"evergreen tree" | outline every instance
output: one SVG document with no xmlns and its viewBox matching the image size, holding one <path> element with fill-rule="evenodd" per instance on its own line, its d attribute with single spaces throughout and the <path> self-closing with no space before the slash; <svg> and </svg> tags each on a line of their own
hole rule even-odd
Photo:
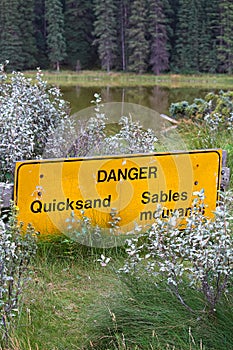
<svg viewBox="0 0 233 350">
<path fill-rule="evenodd" d="M 158 75 L 162 71 L 168 69 L 169 65 L 168 41 L 166 20 L 163 9 L 163 5 L 162 0 L 155 0 L 153 1 L 149 1 L 149 15 L 148 19 L 150 39 L 150 60 L 149 62 L 151 66 L 154 73 Z"/>
<path fill-rule="evenodd" d="M 0 30 L 1 28 L 0 37 L 0 62 L 5 62 L 3 61 L 9 60 L 9 66 L 8 64 L 9 69 L 14 70 L 22 70 L 24 61 L 23 57 L 22 48 L 23 44 L 21 34 L 20 26 L 19 5 L 19 0 L 1 0 L 0 5 Z"/>
<path fill-rule="evenodd" d="M 220 33 L 218 37 L 219 40 L 217 48 L 218 54 L 219 64 L 219 68 L 221 72 L 226 72 L 230 74 L 233 72 L 233 34 L 232 36 L 233 30 L 233 5 L 232 0 L 223 0 L 219 2 L 220 12 Z"/>
<path fill-rule="evenodd" d="M 94 10 L 96 19 L 94 23 L 94 31 L 96 38 L 94 42 L 98 47 L 98 53 L 102 68 L 107 70 L 108 73 L 111 68 L 115 66 L 115 61 L 117 53 L 117 21 L 116 17 L 117 9 L 117 3 L 113 0 L 94 0 Z"/>
<path fill-rule="evenodd" d="M 119 22 L 118 29 L 118 34 L 119 48 L 118 52 L 120 53 L 119 56 L 119 66 L 118 64 L 119 69 L 125 71 L 127 70 L 128 62 L 128 48 L 127 44 L 128 40 L 127 38 L 129 23 L 130 0 L 119 0 L 118 8 L 119 12 L 118 17 L 119 17 L 118 24 Z"/>
<path fill-rule="evenodd" d="M 35 68 L 37 62 L 35 57 L 37 52 L 36 45 L 34 25 L 35 23 L 34 0 L 19 0 L 19 6 L 20 26 L 23 58 L 24 59 L 23 66 L 24 69 Z"/>
<path fill-rule="evenodd" d="M 64 19 L 63 8 L 62 4 L 60 0 L 45 0 L 45 11 L 46 19 L 47 27 L 46 25 L 47 36 L 47 40 L 48 56 L 51 64 L 53 64 L 59 72 L 60 66 L 60 62 L 65 58 L 66 54 L 66 44 L 64 34 Z"/>
<path fill-rule="evenodd" d="M 79 63 L 81 68 L 87 68 L 95 62 L 97 58 L 97 54 L 95 49 L 92 43 L 94 39 L 93 34 L 93 23 L 94 19 L 93 6 L 93 0 L 66 0 L 65 9 L 65 34 L 67 46 L 67 54 L 66 63 L 72 68 L 78 69 L 78 65 Z"/>
<path fill-rule="evenodd" d="M 199 71 L 199 45 L 200 35 L 199 31 L 200 25 L 199 18 L 200 4 L 200 0 L 181 0 L 179 4 L 178 13 L 178 21 L 176 35 L 176 43 L 175 48 L 176 52 L 175 63 L 177 68 L 181 71 L 186 72 L 190 72 Z"/>
<path fill-rule="evenodd" d="M 129 70 L 136 72 L 141 74 L 146 71 L 148 66 L 149 44 L 147 38 L 147 21 L 146 23 L 147 15 L 146 1 L 137 0 L 133 0 L 131 4 L 131 11 L 129 19 L 128 47 L 129 49 L 129 64 L 128 66 Z"/>
<path fill-rule="evenodd" d="M 166 29 L 168 37 L 168 46 L 170 58 L 169 66 L 171 70 L 172 68 L 172 63 L 174 62 L 175 52 L 175 36 L 177 25 L 177 18 L 178 6 L 179 0 L 170 0 L 163 2 L 164 10 L 164 14 L 166 18 L 167 29 L 166 27 Z"/>
<path fill-rule="evenodd" d="M 200 71 L 205 72 L 214 73 L 216 72 L 218 63 L 217 58 L 217 52 L 216 47 L 217 43 L 217 39 L 219 24 L 218 0 L 202 0 L 202 10 L 200 14 L 200 33 L 199 56 L 199 65 Z"/>
<path fill-rule="evenodd" d="M 34 9 L 35 17 L 35 37 L 37 50 L 36 53 L 36 59 L 39 64 L 40 68 L 47 68 L 49 65 L 49 61 L 47 52 L 46 39 L 46 31 L 45 10 L 45 0 L 35 0 L 35 5 Z"/>
</svg>

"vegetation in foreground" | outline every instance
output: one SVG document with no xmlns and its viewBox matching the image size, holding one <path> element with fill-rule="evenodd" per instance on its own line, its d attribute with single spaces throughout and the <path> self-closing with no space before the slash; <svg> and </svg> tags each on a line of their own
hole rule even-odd
<svg viewBox="0 0 233 350">
<path fill-rule="evenodd" d="M 122 247 L 107 249 L 88 248 L 63 237 L 39 242 L 36 257 L 31 263 L 31 277 L 24 290 L 21 307 L 16 318 L 12 321 L 8 339 L 2 342 L 2 349 L 23 350 L 101 349 L 126 349 L 130 350 L 143 349 L 185 349 L 227 350 L 232 347 L 233 339 L 231 328 L 233 292 L 232 287 L 232 266 L 230 261 L 227 272 L 228 283 L 222 291 L 221 297 L 209 313 L 204 307 L 206 303 L 205 295 L 197 288 L 188 288 L 188 280 L 183 280 L 182 296 L 193 312 L 177 301 L 177 296 L 168 289 L 165 279 L 159 285 L 151 274 L 145 275 L 142 268 L 136 275 L 115 273 L 125 264 L 127 256 L 134 257 L 134 253 L 127 251 Z M 215 105 L 206 112 L 202 107 L 207 106 L 203 100 L 191 113 L 190 118 L 181 122 L 178 127 L 185 139 L 186 144 L 192 149 L 195 142 L 197 147 L 229 147 L 229 164 L 232 164 L 232 129 L 228 128 L 232 110 L 221 110 L 221 115 L 226 117 L 217 120 L 217 124 L 208 123 L 210 116 L 216 114 Z M 205 228 L 206 238 L 198 243 L 205 243 L 199 251 L 199 256 L 215 236 L 210 236 L 211 228 L 210 223 Z M 225 220 L 218 221 L 221 228 L 227 232 L 226 237 L 232 239 L 232 216 L 229 217 L 230 225 L 225 226 Z M 87 125 L 86 137 L 93 137 L 93 123 Z M 105 139 L 103 119 L 99 121 L 103 138 L 98 140 L 101 144 Z M 10 115 L 4 105 L 4 118 L 0 120 L 2 124 L 8 116 L 14 116 L 13 111 Z M 224 253 L 232 255 L 232 245 L 228 250 L 224 248 L 220 253 L 225 257 Z M 95 110 L 99 117 L 99 98 L 97 94 Z M 17 101 L 12 100 L 10 111 L 18 108 Z M 231 108 L 231 96 L 225 96 L 224 100 L 228 102 L 228 108 Z M 131 146 L 129 134 L 126 133 L 127 146 Z M 46 107 L 49 102 L 46 93 L 42 95 L 46 102 Z M 6 162 L 5 176 L 11 169 Z M 36 139 L 38 149 L 43 141 Z M 115 138 L 116 145 L 120 147 L 119 138 Z M 26 82 L 27 89 L 30 83 L 23 79 L 22 86 Z M 222 96 L 217 96 L 217 101 L 222 102 Z M 21 81 L 16 78 L 11 84 Z M 129 124 L 132 128 L 134 132 L 135 124 Z M 155 143 L 154 137 L 148 139 Z M 19 128 L 17 137 L 21 137 Z M 214 275 L 210 271 L 210 280 Z M 222 268 L 223 277 L 226 270 Z M 10 89 L 8 93 L 16 92 Z M 33 136 L 33 129 L 29 136 Z M 139 245 L 138 249 L 145 249 Z M 165 267 L 161 265 L 163 272 Z M 190 268 L 189 264 L 184 267 Z"/>
<path fill-rule="evenodd" d="M 83 349 L 126 349 L 130 350 L 143 349 L 163 350 L 168 349 L 199 350 L 203 349 L 214 350 L 230 349 L 233 341 L 231 328 L 232 322 L 233 292 L 231 288 L 217 306 L 214 314 L 196 312 L 192 313 L 182 306 L 172 294 L 163 287 L 156 288 L 151 279 L 145 277 L 139 280 L 133 277 L 121 278 L 114 271 L 123 265 L 124 253 L 120 248 L 114 251 L 103 252 L 112 258 L 110 262 L 104 269 L 97 261 L 102 253 L 93 249 L 89 249 L 61 239 L 57 241 L 40 243 L 36 258 L 33 263 L 33 276 L 28 284 L 24 294 L 24 303 L 17 327 L 13 332 L 9 348 L 27 350 L 36 349 L 40 350 Z M 203 300 L 200 294 L 194 291 L 188 291 L 184 296 L 191 304 L 193 309 L 200 310 L 203 305 Z"/>
</svg>

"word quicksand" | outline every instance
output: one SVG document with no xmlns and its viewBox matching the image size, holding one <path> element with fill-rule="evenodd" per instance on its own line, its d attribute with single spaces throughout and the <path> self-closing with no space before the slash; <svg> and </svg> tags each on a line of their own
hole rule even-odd
<svg viewBox="0 0 233 350">
<path fill-rule="evenodd" d="M 70 198 L 67 198 L 66 201 L 58 201 L 54 198 L 52 202 L 47 203 L 43 203 L 39 200 L 36 200 L 31 203 L 30 208 L 31 212 L 36 213 L 48 212 L 52 212 L 59 211 L 59 212 L 78 209 L 76 210 L 86 209 L 97 208 L 106 207 L 104 208 L 110 207 L 111 203 L 111 195 L 109 195 L 109 196 L 103 199 L 97 198 L 98 199 L 76 200 L 70 200 Z"/>
</svg>

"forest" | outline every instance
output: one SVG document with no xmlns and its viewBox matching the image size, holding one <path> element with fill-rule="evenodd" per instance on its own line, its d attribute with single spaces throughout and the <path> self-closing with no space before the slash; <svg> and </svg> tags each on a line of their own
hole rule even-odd
<svg viewBox="0 0 233 350">
<path fill-rule="evenodd" d="M 233 0 L 26 0 L 0 0 L 0 62 L 9 61 L 7 69 L 16 70 L 27 70 L 34 69 L 38 66 L 43 69 L 70 69 L 76 71 L 91 69 L 102 69 L 108 71 L 128 71 L 138 73 L 151 73 L 158 74 L 166 72 L 173 73 L 224 73 L 231 74 L 233 70 Z"/>
</svg>

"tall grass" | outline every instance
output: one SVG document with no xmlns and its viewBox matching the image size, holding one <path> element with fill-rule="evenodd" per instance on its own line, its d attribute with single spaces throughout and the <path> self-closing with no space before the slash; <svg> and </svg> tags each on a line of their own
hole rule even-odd
<svg viewBox="0 0 233 350">
<path fill-rule="evenodd" d="M 124 340 L 125 348 L 130 349 L 187 349 L 230 349 L 233 340 L 231 332 L 232 314 L 228 304 L 232 307 L 232 296 L 220 305 L 214 317 L 210 319 L 207 315 L 200 313 L 191 314 L 179 304 L 178 305 L 176 300 L 165 288 L 159 289 L 149 280 L 144 279 L 140 281 L 127 278 L 126 283 L 122 289 L 122 293 L 108 304 L 104 313 L 104 308 L 100 309 L 95 317 L 97 320 L 92 339 L 92 343 L 95 349 L 103 349 L 114 348 L 118 343 L 119 339 Z M 197 291 L 186 296 L 192 301 L 194 307 L 201 310 L 202 305 L 202 301 Z M 226 305 L 228 309 L 226 312 Z"/>
<path fill-rule="evenodd" d="M 225 130 L 220 132 L 214 131 L 210 131 L 210 129 L 203 124 L 198 124 L 192 123 L 188 121 L 184 121 L 179 124 L 178 128 L 178 132 L 182 137 L 186 145 L 188 150 L 202 149 L 206 149 L 219 148 L 227 151 L 227 167 L 231 168 L 230 179 L 230 185 L 232 188 L 233 182 L 232 170 L 233 168 L 233 142 L 232 144 L 233 136 L 233 130 Z"/>
<path fill-rule="evenodd" d="M 116 247 L 114 251 L 104 251 L 106 256 L 112 256 L 110 263 L 103 269 L 97 261 L 101 252 L 93 249 L 60 240 L 45 242 L 39 246 L 38 253 L 33 265 L 33 274 L 24 294 L 24 304 L 17 328 L 12 331 L 9 350 L 65 350 L 86 349 L 107 350 L 120 349 L 133 350 L 140 349 L 163 350 L 168 349 L 191 350 L 229 350 L 233 343 L 232 325 L 233 319 L 232 309 L 233 303 L 233 295 L 232 290 L 220 303 L 214 316 L 207 316 L 201 312 L 189 313 L 165 288 L 159 289 L 148 279 L 137 280 L 132 278 L 119 276 L 116 272 L 123 263 L 124 258 L 122 248 Z M 202 311 L 203 301 L 198 292 L 188 293 L 184 289 L 185 297 L 190 299 L 194 309 Z"/>
</svg>

